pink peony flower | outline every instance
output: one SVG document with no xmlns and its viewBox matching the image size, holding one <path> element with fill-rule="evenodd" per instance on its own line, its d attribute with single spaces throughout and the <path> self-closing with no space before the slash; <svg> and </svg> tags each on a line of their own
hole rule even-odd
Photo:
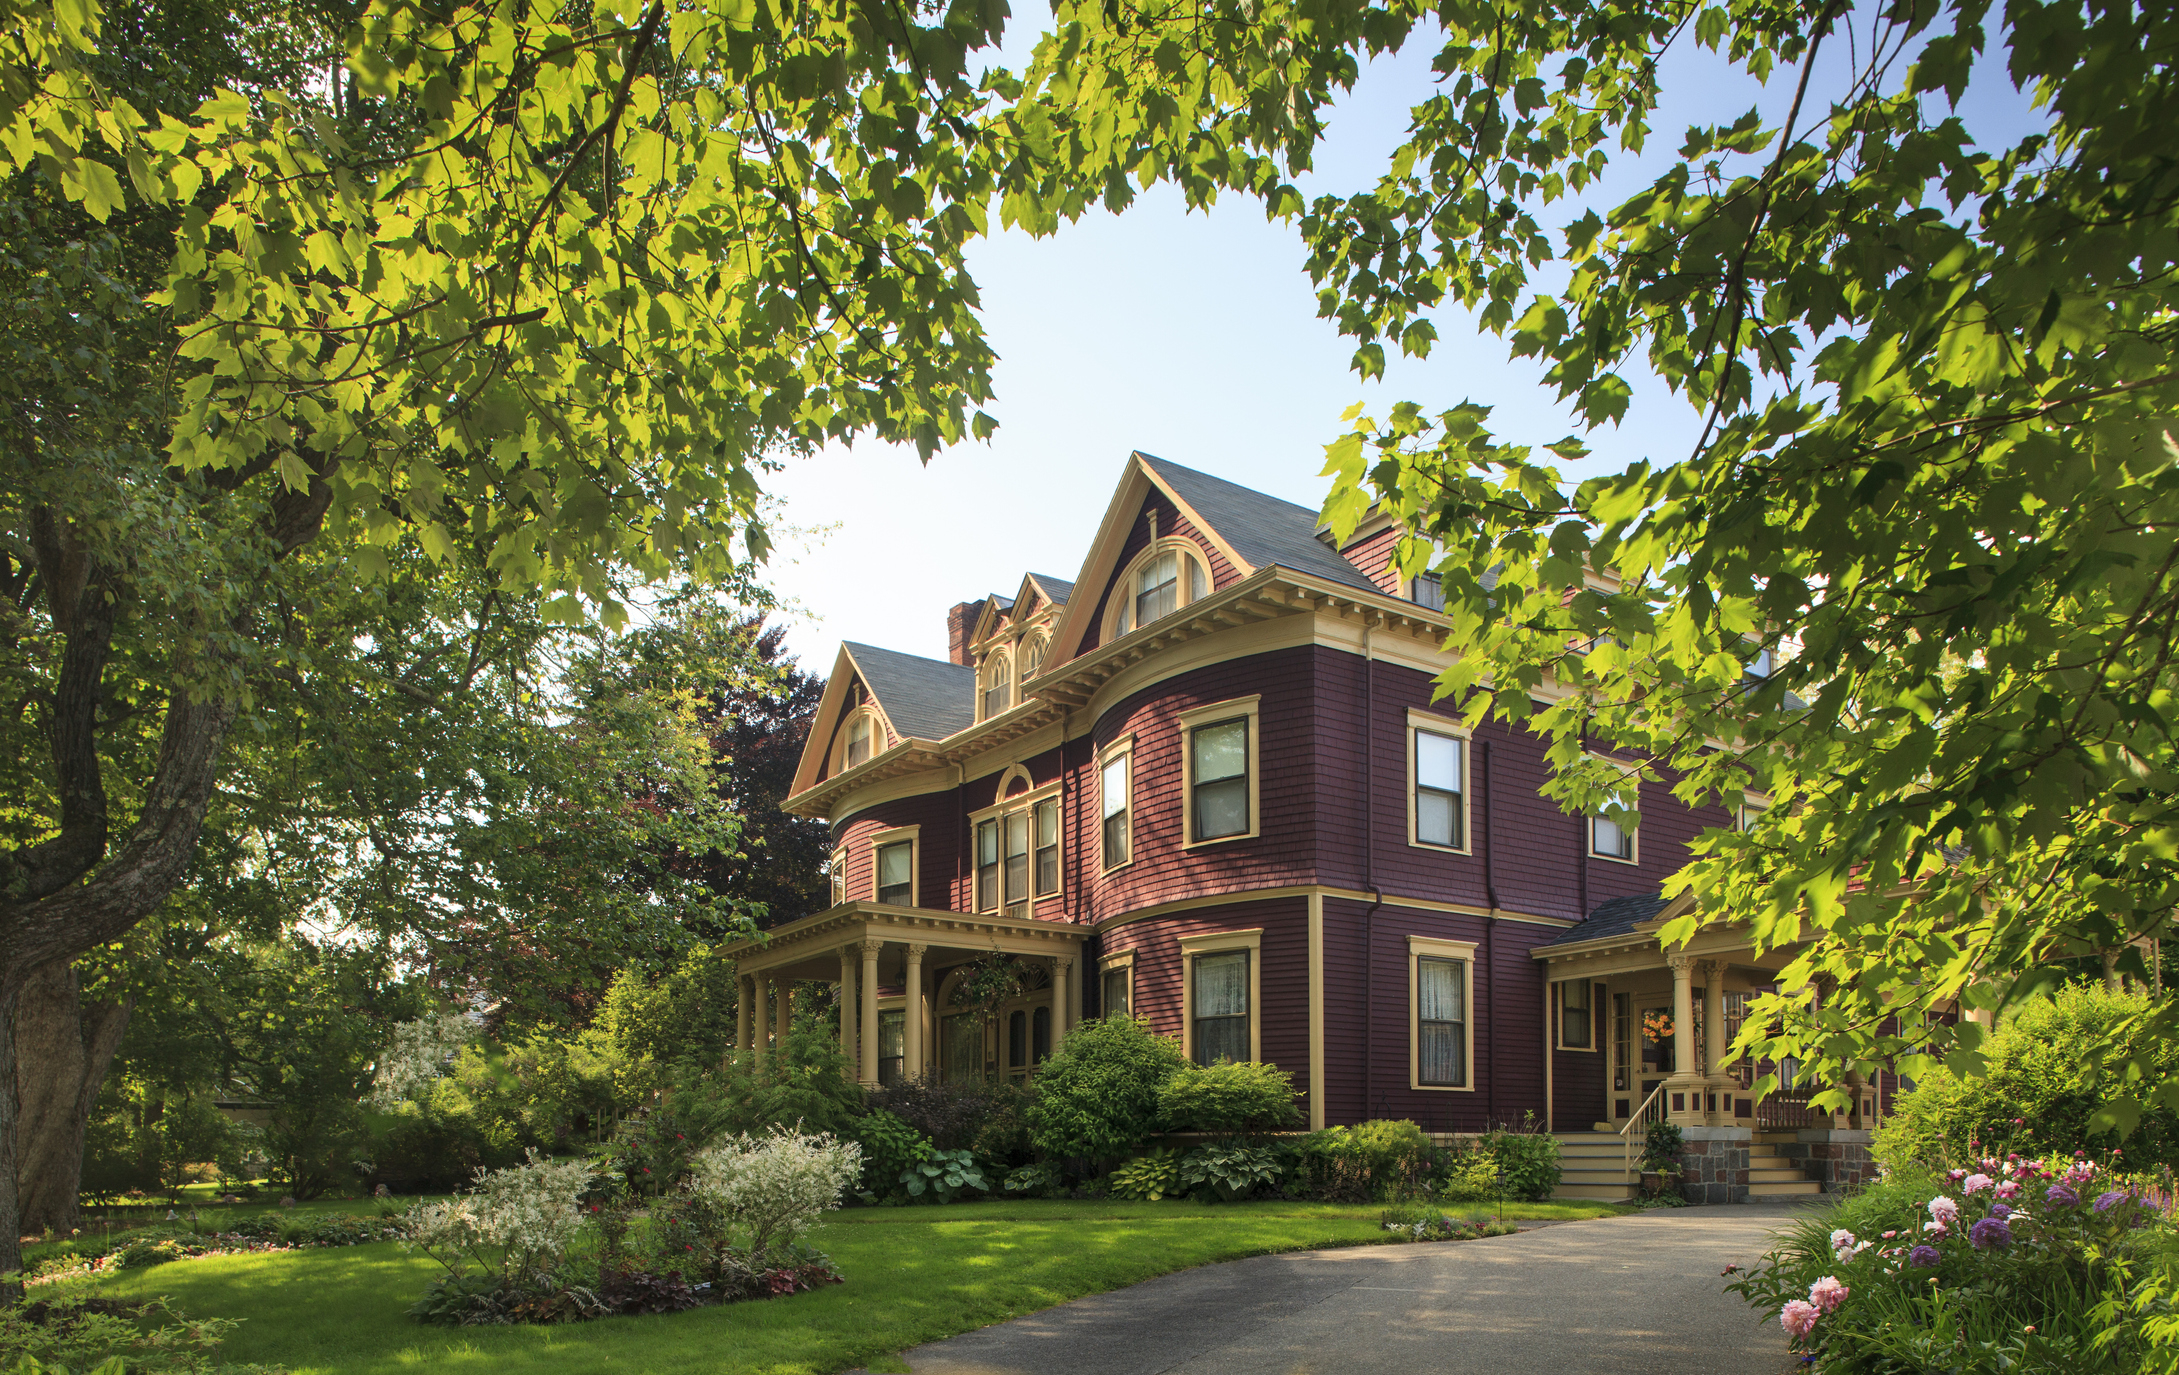
<svg viewBox="0 0 2179 1375">
<path fill-rule="evenodd" d="M 1781 1325 L 1793 1340 L 1805 1339 L 1813 1329 L 1820 1314 L 1814 1304 L 1804 1300 L 1792 1300 L 1785 1304 L 1780 1314 Z"/>
<path fill-rule="evenodd" d="M 1958 1204 L 1948 1196 L 1939 1195 L 1929 1201 L 1927 1208 L 1933 1219 L 1941 1225 L 1949 1227 L 1957 1220 L 1959 1211 Z"/>
<path fill-rule="evenodd" d="M 1991 1188 L 1994 1180 L 1987 1174 L 1977 1173 L 1967 1177 L 1961 1184 L 1961 1189 L 1964 1194 L 1971 1195 Z"/>
<path fill-rule="evenodd" d="M 1850 1295 L 1850 1289 L 1834 1276 L 1824 1276 L 1812 1284 L 1809 1293 L 1810 1302 L 1823 1314 L 1834 1313 Z"/>
<path fill-rule="evenodd" d="M 2006 1180 L 1995 1187 L 1995 1195 L 2001 1199 L 2010 1199 L 2016 1196 L 2020 1187 L 2016 1181 Z"/>
<path fill-rule="evenodd" d="M 1899 1232 L 1895 1229 L 1885 1231 L 1881 1234 L 1883 1239 L 1889 1240 L 1897 1237 Z"/>
</svg>

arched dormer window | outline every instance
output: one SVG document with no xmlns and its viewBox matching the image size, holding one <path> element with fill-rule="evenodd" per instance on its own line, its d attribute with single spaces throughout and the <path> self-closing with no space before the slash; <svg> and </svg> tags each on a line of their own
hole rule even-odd
<svg viewBox="0 0 2179 1375">
<path fill-rule="evenodd" d="M 1022 652 L 1021 678 L 1025 681 L 1037 674 L 1040 670 L 1048 648 L 1047 636 L 1037 635 L 1030 640 Z"/>
<path fill-rule="evenodd" d="M 838 772 L 852 769 L 868 761 L 881 749 L 883 740 L 882 727 L 874 711 L 867 707 L 860 707 L 855 710 L 843 727 L 840 737 Z"/>
<path fill-rule="evenodd" d="M 988 720 L 1008 710 L 1013 703 L 1012 691 L 1013 681 L 1011 653 L 1004 649 L 995 649 L 988 654 L 985 662 L 981 718 Z"/>
<path fill-rule="evenodd" d="M 1110 638 L 1117 638 L 1160 619 L 1207 595 L 1211 586 L 1207 570 L 1195 547 L 1185 539 L 1167 538 L 1146 549 L 1126 571 L 1114 590 Z"/>
</svg>

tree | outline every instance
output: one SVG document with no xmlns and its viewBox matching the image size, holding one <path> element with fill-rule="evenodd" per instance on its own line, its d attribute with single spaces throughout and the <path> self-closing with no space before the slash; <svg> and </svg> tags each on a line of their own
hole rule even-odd
<svg viewBox="0 0 2179 1375">
<path fill-rule="evenodd" d="M 851 434 L 935 446 L 988 428 L 989 350 L 976 330 L 961 245 L 982 227 L 989 178 L 968 155 L 981 100 L 965 63 L 997 34 L 998 8 L 725 10 L 372 6 L 355 19 L 314 9 L 11 3 L 0 9 L 0 171 L 6 171 L 3 338 L 0 589 L 12 609 L 0 662 L 34 748 L 10 754 L 8 848 L 0 857 L 0 1083 L 15 1079 L 14 1007 L 35 976 L 123 936 L 183 881 L 237 728 L 262 730 L 257 694 L 295 662 L 287 633 L 311 614 L 302 588 L 314 559 L 343 578 L 392 579 L 402 558 L 466 559 L 554 622 L 618 621 L 632 584 L 730 578 L 766 548 L 756 510 L 761 462 Z M 17 1268 L 15 1103 L 0 1093 L 0 1272 Z"/>
<path fill-rule="evenodd" d="M 2168 66 L 2179 18 L 2163 6 L 1961 1 L 1918 7 L 1659 2 L 1636 5 L 1169 3 L 1063 4 L 1011 119 L 1044 140 L 1005 174 L 1022 223 L 1050 229 L 1067 182 L 1174 179 L 1197 201 L 1242 188 L 1289 216 L 1329 95 L 1356 82 L 1361 59 L 1428 36 L 1438 81 L 1373 189 L 1317 199 L 1299 219 L 1322 311 L 1356 342 L 1356 370 L 1374 376 L 1390 347 L 1425 357 L 1449 305 L 1548 365 L 1550 381 L 1592 430 L 1626 414 L 1629 369 L 1647 366 L 1692 408 L 1697 442 L 1568 489 L 1553 461 L 1587 452 L 1583 438 L 1500 441 L 1482 403 L 1402 403 L 1329 446 L 1327 518 L 1344 531 L 1375 501 L 1408 523 L 1401 569 L 1441 575 L 1457 660 L 1438 686 L 1470 714 L 1522 721 L 1549 738 L 1559 802 L 1637 820 L 1597 742 L 1688 802 L 1770 801 L 1751 831 L 1708 835 L 1672 886 L 1701 900 L 1665 937 L 1683 941 L 1700 922 L 1747 920 L 1760 947 L 1808 941 L 1743 1037 L 1742 1050 L 1799 1057 L 1825 1082 L 1928 1045 L 1971 1068 L 1980 1028 L 1926 1023 L 1957 1000 L 1987 1009 L 2049 980 L 2049 961 L 2109 948 L 2164 931 L 2179 897 L 2170 650 L 2179 627 L 2179 469 L 2172 465 L 2179 195 L 2162 147 L 2179 103 Z M 1645 152 L 1668 72 L 1778 79 L 1775 104 L 1691 129 L 1645 187 L 1613 206 L 1584 205 L 1612 158 Z M 1961 112 L 1982 95 L 2034 109 L 2037 131 L 1983 148 Z M 2179 1103 L 2179 1084 L 2135 1056 L 2141 1077 L 2110 1106 L 2123 1126 L 2149 1091 Z M 2179 1012 L 2143 1011 L 2168 1036 Z"/>
</svg>

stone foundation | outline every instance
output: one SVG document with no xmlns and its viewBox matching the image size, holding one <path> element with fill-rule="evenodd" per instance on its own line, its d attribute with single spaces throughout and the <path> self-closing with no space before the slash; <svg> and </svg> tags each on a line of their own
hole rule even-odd
<svg viewBox="0 0 2179 1375">
<path fill-rule="evenodd" d="M 1828 1194 L 1842 1192 L 1874 1181 L 1878 1173 L 1869 1150 L 1871 1132 L 1864 1129 L 1814 1128 L 1798 1131 L 1795 1141 L 1779 1143 L 1776 1148 L 1780 1156 L 1798 1166 Z"/>
<path fill-rule="evenodd" d="M 1696 1204 L 1745 1203 L 1749 1197 L 1749 1182 L 1751 1129 L 1743 1127 L 1688 1127 L 1683 1129 L 1682 1170 L 1682 1193 L 1688 1202 Z"/>
</svg>

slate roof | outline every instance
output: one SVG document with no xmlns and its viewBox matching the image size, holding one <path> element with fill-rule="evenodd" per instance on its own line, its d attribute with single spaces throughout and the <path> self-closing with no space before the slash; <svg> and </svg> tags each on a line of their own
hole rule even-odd
<svg viewBox="0 0 2179 1375">
<path fill-rule="evenodd" d="M 1318 512 L 1146 454 L 1141 458 L 1240 555 L 1258 569 L 1272 564 L 1354 588 L 1382 592 L 1351 563 L 1317 539 Z"/>
<path fill-rule="evenodd" d="M 862 672 L 867 687 L 877 699 L 894 728 L 904 736 L 934 741 L 943 739 L 974 723 L 976 672 L 972 667 L 920 657 L 851 641 L 845 646 Z"/>
<path fill-rule="evenodd" d="M 1609 899 L 1593 908 L 1585 919 L 1546 944 L 1551 945 L 1569 944 L 1629 934 L 1642 923 L 1654 917 L 1668 905 L 1668 900 L 1659 893 L 1653 893 Z"/>
<path fill-rule="evenodd" d="M 1065 604 L 1070 598 L 1074 585 L 1071 581 L 1032 572 L 1029 576 L 1049 595 L 1055 604 Z"/>
</svg>

